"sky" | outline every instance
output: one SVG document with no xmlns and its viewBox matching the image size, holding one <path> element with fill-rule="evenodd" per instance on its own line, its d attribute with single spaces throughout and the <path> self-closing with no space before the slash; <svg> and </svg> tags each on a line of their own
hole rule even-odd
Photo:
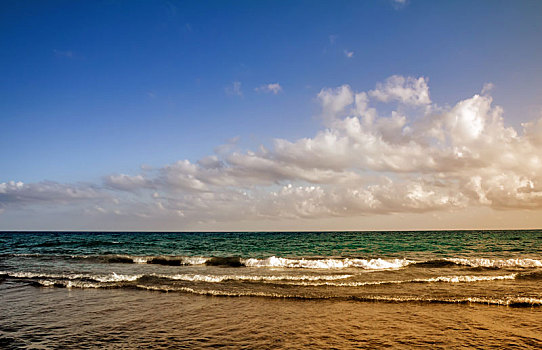
<svg viewBox="0 0 542 350">
<path fill-rule="evenodd" d="M 0 3 L 0 230 L 83 230 L 236 231 L 497 229 L 542 227 L 542 1 L 443 1 L 403 0 L 333 1 L 4 1 Z"/>
</svg>

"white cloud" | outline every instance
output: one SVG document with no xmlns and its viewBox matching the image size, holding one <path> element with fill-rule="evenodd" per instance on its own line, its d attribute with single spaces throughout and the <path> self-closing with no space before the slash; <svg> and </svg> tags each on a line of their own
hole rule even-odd
<svg viewBox="0 0 542 350">
<path fill-rule="evenodd" d="M 145 178 L 141 175 L 132 176 L 124 174 L 118 174 L 116 175 L 112 175 L 104 177 L 104 183 L 109 187 L 115 189 L 129 191 L 136 190 L 142 188 L 146 188 L 152 186 Z"/>
<path fill-rule="evenodd" d="M 263 85 L 262 85 L 259 87 L 255 88 L 255 91 L 260 92 L 277 94 L 283 91 L 283 89 L 279 83 L 271 83 Z"/>
<path fill-rule="evenodd" d="M 102 186 L 65 185 L 54 183 L 25 184 L 13 182 L 0 184 L 0 208 L 6 213 L 11 206 L 52 202 L 56 203 L 87 202 L 95 215 L 117 215 L 131 213 L 139 219 L 168 218 L 185 222 L 213 222 L 243 220 L 342 217 L 397 213 L 447 212 L 466 208 L 519 209 L 542 210 L 542 119 L 524 123 L 522 134 L 505 125 L 502 108 L 495 106 L 488 90 L 483 95 L 475 94 L 447 108 L 438 108 L 431 104 L 426 78 L 393 76 L 370 91 L 355 91 L 347 85 L 321 90 L 317 96 L 327 127 L 310 137 L 294 140 L 276 139 L 270 149 L 262 147 L 253 151 L 239 151 L 236 138 L 216 148 L 214 154 L 195 161 L 184 160 L 136 175 L 117 174 L 106 177 Z M 413 118 L 400 109 L 381 115 L 376 108 L 379 103 L 395 102 L 412 106 L 423 106 L 424 116 Z M 110 197 L 119 198 L 111 203 Z"/>
<path fill-rule="evenodd" d="M 323 111 L 322 113 L 325 118 L 335 118 L 339 114 L 344 111 L 346 107 L 352 104 L 354 100 L 354 95 L 349 85 L 341 85 L 343 86 L 333 89 L 322 89 L 317 96 L 322 106 Z"/>
<path fill-rule="evenodd" d="M 417 78 L 394 75 L 386 80 L 385 83 L 378 83 L 375 90 L 370 91 L 369 95 L 377 100 L 384 102 L 397 101 L 405 104 L 416 105 L 426 105 L 431 103 L 427 81 L 424 77 Z"/>
<path fill-rule="evenodd" d="M 81 201 L 107 198 L 107 195 L 100 191 L 98 186 L 86 184 L 73 185 L 63 184 L 47 181 L 26 184 L 22 182 L 9 181 L 0 183 L 0 207 L 6 207 L 12 205 L 28 205 L 48 203 L 53 203 L 68 204 L 75 201 Z"/>
</svg>

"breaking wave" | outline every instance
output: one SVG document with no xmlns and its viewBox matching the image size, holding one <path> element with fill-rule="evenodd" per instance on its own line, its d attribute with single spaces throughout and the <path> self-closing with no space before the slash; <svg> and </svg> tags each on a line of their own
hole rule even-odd
<svg viewBox="0 0 542 350">
<path fill-rule="evenodd" d="M 440 282 L 445 283 L 465 283 L 486 281 L 507 280 L 512 280 L 517 278 L 518 274 L 514 273 L 514 274 L 495 276 L 470 276 L 466 275 L 452 276 L 440 276 L 431 278 L 421 279 L 398 280 L 376 281 L 357 281 L 340 283 L 334 282 L 295 282 L 289 283 L 294 285 L 315 286 L 323 286 L 348 287 L 355 287 L 377 285 L 395 284 L 416 283 L 436 283 Z"/>
<path fill-rule="evenodd" d="M 459 275 L 451 276 L 440 276 L 422 279 L 362 281 L 339 282 L 355 276 L 350 274 L 336 275 L 218 275 L 194 274 L 177 274 L 173 275 L 155 274 L 147 274 L 129 275 L 113 273 L 104 275 L 82 274 L 49 274 L 30 272 L 0 272 L 0 276 L 4 278 L 11 278 L 23 280 L 37 280 L 50 281 L 49 286 L 58 283 L 69 282 L 72 286 L 76 282 L 95 283 L 132 282 L 143 282 L 149 284 L 156 284 L 174 281 L 218 283 L 230 281 L 285 284 L 299 286 L 315 286 L 354 287 L 393 284 L 420 283 L 466 283 L 503 280 L 526 279 L 541 278 L 542 273 L 531 273 L 521 274 L 515 273 L 506 275 L 488 276 Z"/>
<path fill-rule="evenodd" d="M 378 270 L 397 269 L 406 267 L 425 268 L 440 268 L 465 267 L 491 269 L 522 268 L 542 268 L 542 259 L 526 258 L 494 259 L 490 258 L 446 258 L 430 260 L 417 261 L 405 258 L 373 258 L 369 259 L 359 258 L 288 258 L 273 256 L 264 258 L 218 257 L 190 256 L 148 256 L 126 255 L 51 255 L 29 254 L 5 254 L 5 257 L 15 256 L 20 257 L 31 257 L 50 260 L 59 259 L 79 260 L 91 262 L 119 264 L 150 264 L 170 266 L 186 266 L 199 265 L 233 267 L 259 267 L 284 268 L 330 269 L 358 268 L 368 270 Z"/>
<path fill-rule="evenodd" d="M 532 259 L 529 258 L 503 259 L 471 258 L 470 259 L 464 258 L 450 258 L 444 260 L 452 262 L 456 264 L 474 267 L 495 268 L 525 268 L 542 267 L 542 260 Z"/>
<path fill-rule="evenodd" d="M 47 280 L 37 280 L 32 282 L 37 286 L 71 288 L 80 288 L 84 289 L 95 288 L 126 288 L 169 293 L 170 292 L 186 293 L 205 296 L 228 297 L 255 297 L 308 300 L 347 300 L 364 302 L 407 303 L 468 304 L 495 305 L 499 306 L 518 307 L 542 307 L 542 299 L 530 297 L 505 297 L 501 298 L 481 297 L 471 297 L 441 298 L 410 296 L 387 296 L 373 295 L 359 296 L 355 295 L 347 296 L 321 295 L 310 295 L 290 293 L 281 293 L 257 291 L 246 291 L 203 289 L 199 289 L 185 286 L 132 284 L 128 285 L 105 285 L 98 283 L 68 280 L 63 282 Z"/>
<path fill-rule="evenodd" d="M 329 269 L 354 268 L 359 268 L 371 270 L 390 269 L 395 269 L 404 267 L 415 262 L 407 259 L 384 259 L 380 258 L 372 259 L 348 258 L 337 258 L 319 259 L 303 258 L 299 259 L 278 257 L 274 256 L 262 259 L 256 258 L 224 257 L 154 256 L 138 256 L 122 255 L 100 256 L 75 256 L 69 256 L 73 259 L 93 260 L 108 263 L 126 263 L 153 264 L 173 266 L 199 265 L 237 267 L 265 267 L 288 268 Z"/>
<path fill-rule="evenodd" d="M 193 274 L 178 274 L 174 275 L 154 274 L 145 274 L 129 275 L 113 273 L 104 275 L 86 274 L 50 274 L 31 272 L 0 272 L 0 276 L 18 279 L 36 279 L 64 281 L 75 281 L 75 280 L 107 283 L 112 282 L 152 281 L 161 280 L 199 282 L 218 283 L 228 281 L 268 282 L 277 281 L 331 281 L 345 279 L 352 277 L 354 275 L 255 275 L 215 275 Z"/>
<path fill-rule="evenodd" d="M 251 267 L 275 267 L 298 268 L 325 269 L 358 268 L 373 270 L 388 269 L 395 269 L 407 266 L 414 262 L 404 259 L 369 259 L 352 259 L 348 258 L 340 259 L 291 259 L 272 256 L 266 259 L 258 259 L 252 258 L 244 260 L 244 265 Z"/>
</svg>

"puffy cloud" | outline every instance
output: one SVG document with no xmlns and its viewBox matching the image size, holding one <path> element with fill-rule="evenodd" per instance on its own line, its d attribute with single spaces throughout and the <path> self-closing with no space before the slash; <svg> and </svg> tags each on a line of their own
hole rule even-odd
<svg viewBox="0 0 542 350">
<path fill-rule="evenodd" d="M 343 86 L 333 89 L 322 89 L 317 96 L 322 106 L 323 112 L 323 116 L 327 118 L 335 117 L 339 114 L 344 111 L 346 107 L 352 104 L 354 100 L 354 95 L 349 85 L 341 85 Z"/>
<path fill-rule="evenodd" d="M 414 105 L 426 105 L 431 103 L 429 95 L 429 90 L 426 79 L 423 77 L 417 78 L 394 75 L 386 80 L 385 83 L 381 83 L 377 84 L 376 89 L 369 92 L 370 96 L 382 102 L 397 101 L 405 104 Z"/>
<path fill-rule="evenodd" d="M 0 208 L 5 211 L 13 204 L 82 201 L 90 201 L 89 207 L 95 215 L 134 215 L 141 219 L 172 218 L 186 222 L 206 222 L 269 219 L 338 217 L 399 213 L 421 213 L 433 211 L 452 211 L 472 207 L 487 207 L 495 209 L 542 209 L 542 119 L 524 123 L 522 134 L 504 124 L 503 109 L 494 105 L 488 92 L 473 95 L 447 108 L 439 108 L 431 104 L 426 78 L 393 76 L 370 91 L 355 92 L 348 84 L 332 89 L 322 89 L 317 96 L 327 127 L 313 136 L 294 140 L 276 139 L 270 149 L 262 147 L 254 151 L 240 151 L 235 138 L 215 149 L 215 153 L 194 162 L 183 160 L 137 175 L 111 175 L 105 178 L 102 186 L 79 186 L 50 183 L 25 184 L 12 182 L 0 184 Z M 373 102 L 392 102 L 423 107 L 424 116 L 409 117 L 400 109 L 380 115 Z M 121 193 L 115 202 L 103 202 Z"/>
<path fill-rule="evenodd" d="M 534 145 L 538 146 L 542 146 L 542 118 L 538 119 L 538 120 L 522 124 L 526 138 Z"/>
<path fill-rule="evenodd" d="M 283 90 L 280 84 L 278 83 L 269 83 L 256 88 L 255 87 L 255 91 L 260 92 L 277 94 L 283 91 Z"/>
</svg>

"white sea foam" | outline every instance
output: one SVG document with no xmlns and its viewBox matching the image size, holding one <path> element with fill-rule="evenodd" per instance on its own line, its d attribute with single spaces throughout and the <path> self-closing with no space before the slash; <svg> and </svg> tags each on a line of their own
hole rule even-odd
<svg viewBox="0 0 542 350">
<path fill-rule="evenodd" d="M 497 305 L 504 306 L 542 306 L 542 299 L 526 297 L 502 298 L 503 299 L 476 297 L 450 298 L 432 298 L 412 296 L 403 296 L 399 297 L 391 296 L 379 296 L 367 295 L 369 296 L 354 297 L 346 298 L 351 300 L 374 302 L 390 302 L 399 303 L 412 302 L 433 303 L 456 304 L 466 304 L 470 303 L 475 304 Z M 166 292 L 182 292 L 200 295 L 235 297 L 257 297 L 280 298 L 309 299 L 343 299 L 343 297 L 329 296 L 313 296 L 293 294 L 286 294 L 267 292 L 246 292 L 198 289 L 187 287 L 177 287 L 155 286 L 137 285 L 137 287 L 146 290 Z"/>
<path fill-rule="evenodd" d="M 144 275 L 128 275 L 116 274 L 114 271 L 111 275 L 101 276 L 97 276 L 91 275 L 89 278 L 96 280 L 100 282 L 115 282 L 130 281 L 134 281 L 143 276 Z"/>
<path fill-rule="evenodd" d="M 367 296 L 363 297 L 357 297 L 353 299 L 364 301 L 375 301 L 398 302 L 427 302 L 431 303 L 464 304 L 470 303 L 477 304 L 498 305 L 507 306 L 542 306 L 542 299 L 537 298 L 523 297 L 505 298 L 501 299 L 493 298 L 474 297 L 454 298 L 445 298 L 439 299 L 435 298 L 415 297 L 404 297 L 382 296 Z"/>
<path fill-rule="evenodd" d="M 413 281 L 418 282 L 444 282 L 453 283 L 470 282 L 487 281 L 502 280 L 506 280 L 515 279 L 517 275 L 516 273 L 507 275 L 489 276 L 442 276 L 426 279 L 418 279 Z"/>
<path fill-rule="evenodd" d="M 132 257 L 131 257 L 134 263 L 143 264 L 148 263 L 146 262 L 150 259 L 148 257 L 140 256 L 134 256 Z"/>
<path fill-rule="evenodd" d="M 380 259 L 382 258 L 368 260 L 364 259 L 352 259 L 348 258 L 340 259 L 291 259 L 272 256 L 265 259 L 260 259 L 252 258 L 241 260 L 247 267 L 274 267 L 297 268 L 326 269 L 337 269 L 354 267 L 372 270 L 391 269 L 395 269 L 407 266 L 414 262 L 404 259 Z"/>
<path fill-rule="evenodd" d="M 49 274 L 38 272 L 15 272 L 1 271 L 0 274 L 4 274 L 10 277 L 21 278 L 42 278 L 65 279 L 74 279 L 89 278 L 89 275 L 79 274 Z"/>
<path fill-rule="evenodd" d="M 151 274 L 151 276 L 169 279 L 196 282 L 202 282 L 219 283 L 225 281 L 260 281 L 264 282 L 281 281 L 329 281 L 345 279 L 352 277 L 353 275 L 346 274 L 340 275 L 215 275 L 193 274 L 178 274 L 174 275 L 160 274 Z M 116 282 L 129 282 L 134 281 L 146 275 L 140 274 L 129 275 L 123 274 L 118 274 L 114 272 L 106 275 L 84 274 L 50 274 L 30 272 L 8 272 L 0 271 L 0 274 L 4 274 L 16 278 L 33 278 L 44 279 L 71 280 L 87 279 L 105 283 Z"/>
<path fill-rule="evenodd" d="M 79 281 L 74 281 L 72 280 L 62 281 L 45 279 L 41 279 L 37 281 L 36 282 L 45 287 L 58 286 L 62 286 L 66 288 L 83 288 L 81 289 L 87 288 L 85 289 L 92 288 L 102 288 L 105 286 L 98 283 L 85 282 Z"/>
<path fill-rule="evenodd" d="M 210 258 L 202 257 L 183 257 L 183 263 L 191 265 L 201 265 L 206 263 L 206 261 Z"/>
<path fill-rule="evenodd" d="M 475 267 L 500 268 L 527 267 L 542 267 L 542 260 L 532 259 L 528 258 L 520 259 L 498 259 L 476 258 L 449 258 L 445 260 L 453 262 L 457 264 Z"/>
<path fill-rule="evenodd" d="M 438 282 L 451 283 L 464 283 L 485 281 L 504 280 L 512 280 L 516 278 L 517 274 L 493 276 L 472 276 L 467 275 L 453 276 L 440 276 L 431 278 L 423 279 L 395 280 L 367 281 L 337 282 L 327 282 L 329 281 L 321 282 L 318 281 L 314 282 L 307 282 L 303 281 L 297 282 L 291 282 L 287 284 L 306 286 L 323 286 L 346 287 L 355 287 L 377 285 L 393 284 L 416 283 L 434 283 Z"/>
<path fill-rule="evenodd" d="M 163 259 L 167 260 L 169 259 L 180 260 L 183 265 L 200 265 L 204 264 L 210 258 L 202 257 L 188 257 L 160 256 L 121 256 L 132 259 L 134 263 L 139 264 L 145 264 L 155 259 Z"/>
<path fill-rule="evenodd" d="M 314 281 L 323 280 L 327 281 L 345 279 L 353 276 L 351 275 L 325 275 L 321 276 L 301 275 L 296 276 L 262 275 L 201 275 L 197 274 L 193 275 L 188 274 L 170 275 L 159 275 L 159 277 L 163 277 L 178 280 L 204 282 L 221 282 L 230 280 L 239 281 Z"/>
<path fill-rule="evenodd" d="M 56 279 L 56 282 L 51 282 L 51 284 L 58 283 L 58 280 L 66 280 L 70 281 L 82 279 L 89 279 L 94 280 L 98 282 L 112 282 L 131 281 L 135 281 L 143 275 L 119 275 L 114 272 L 110 274 L 104 275 L 82 274 L 51 274 L 36 272 L 11 272 L 1 271 L 0 274 L 4 274 L 16 278 L 32 278 L 49 280 L 52 279 Z"/>
</svg>

